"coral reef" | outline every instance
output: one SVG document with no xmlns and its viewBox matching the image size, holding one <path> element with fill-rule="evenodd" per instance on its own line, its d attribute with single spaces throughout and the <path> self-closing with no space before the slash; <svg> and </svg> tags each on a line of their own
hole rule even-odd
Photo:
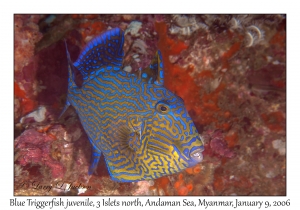
<svg viewBox="0 0 300 210">
<path fill-rule="evenodd" d="M 281 15 L 121 15 L 42 15 L 14 15 L 15 42 L 14 69 L 14 92 L 15 160 L 14 167 L 15 195 L 286 195 L 286 18 Z M 157 49 L 161 50 L 165 69 L 165 86 L 182 98 L 188 111 L 205 143 L 204 159 L 201 163 L 180 173 L 153 180 L 130 183 L 118 183 L 111 180 L 102 157 L 97 170 L 91 177 L 87 173 L 91 156 L 91 148 L 87 137 L 74 110 L 70 108 L 62 117 L 58 118 L 65 102 L 67 87 L 67 60 L 64 40 L 66 40 L 72 60 L 76 60 L 81 50 L 86 43 L 101 32 L 119 26 L 125 33 L 123 70 L 138 74 L 139 70 L 148 66 Z"/>
</svg>

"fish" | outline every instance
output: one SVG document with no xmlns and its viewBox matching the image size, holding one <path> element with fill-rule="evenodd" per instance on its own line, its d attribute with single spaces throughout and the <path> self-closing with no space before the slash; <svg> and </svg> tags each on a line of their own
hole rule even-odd
<svg viewBox="0 0 300 210">
<path fill-rule="evenodd" d="M 149 180 L 176 173 L 200 163 L 203 159 L 204 144 L 196 128 L 185 107 L 182 99 L 164 87 L 164 67 L 161 52 L 157 51 L 149 66 L 136 74 L 127 72 L 122 69 L 124 36 L 124 32 L 119 28 L 113 28 L 97 36 L 84 47 L 77 60 L 73 64 L 65 40 L 68 64 L 68 89 L 66 103 L 62 115 L 69 106 L 73 106 L 76 112 L 92 146 L 92 156 L 88 174 L 92 175 L 97 167 L 101 155 L 103 154 L 111 179 L 118 182 L 133 182 L 143 180 Z"/>
</svg>

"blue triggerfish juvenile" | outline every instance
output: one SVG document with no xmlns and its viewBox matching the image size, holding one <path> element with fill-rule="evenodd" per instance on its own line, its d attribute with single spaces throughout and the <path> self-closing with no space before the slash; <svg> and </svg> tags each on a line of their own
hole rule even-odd
<svg viewBox="0 0 300 210">
<path fill-rule="evenodd" d="M 131 182 L 141 180 L 148 180 L 175 173 L 192 166 L 202 161 L 204 146 L 192 120 L 184 106 L 183 100 L 179 97 L 164 87 L 164 67 L 160 51 L 158 51 L 148 67 L 142 70 L 138 74 L 128 73 L 122 70 L 124 34 L 119 28 L 114 28 L 98 36 L 88 43 L 80 55 L 76 62 L 72 63 L 67 49 L 69 81 L 66 104 L 63 113 L 70 104 L 74 107 L 93 147 L 91 165 L 89 169 L 89 174 L 93 173 L 99 161 L 101 154 L 103 154 L 112 180 L 123 182 Z"/>
</svg>

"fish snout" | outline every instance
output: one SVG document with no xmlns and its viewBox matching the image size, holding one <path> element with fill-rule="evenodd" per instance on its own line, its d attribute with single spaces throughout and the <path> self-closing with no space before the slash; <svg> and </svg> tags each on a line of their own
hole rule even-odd
<svg viewBox="0 0 300 210">
<path fill-rule="evenodd" d="M 202 153 L 204 150 L 204 144 L 202 140 L 202 138 L 199 134 L 194 136 L 193 136 L 191 140 L 190 141 L 195 143 L 195 145 L 190 149 L 189 153 L 189 157 L 192 162 L 191 164 L 193 164 L 197 163 L 202 162 L 203 158 L 203 154 Z"/>
<path fill-rule="evenodd" d="M 201 153 L 205 150 L 203 148 L 199 148 L 190 153 L 190 158 L 194 161 L 200 163 L 198 162 L 202 162 L 203 158 L 203 154 Z"/>
</svg>

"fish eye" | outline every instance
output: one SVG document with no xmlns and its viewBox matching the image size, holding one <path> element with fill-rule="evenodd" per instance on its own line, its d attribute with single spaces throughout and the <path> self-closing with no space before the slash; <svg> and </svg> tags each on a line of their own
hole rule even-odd
<svg viewBox="0 0 300 210">
<path fill-rule="evenodd" d="M 158 102 L 156 106 L 156 109 L 159 113 L 165 115 L 163 114 L 167 114 L 170 110 L 170 106 L 165 102 Z"/>
<path fill-rule="evenodd" d="M 164 106 L 160 106 L 160 110 L 162 111 L 166 111 L 167 109 L 168 108 Z"/>
</svg>

